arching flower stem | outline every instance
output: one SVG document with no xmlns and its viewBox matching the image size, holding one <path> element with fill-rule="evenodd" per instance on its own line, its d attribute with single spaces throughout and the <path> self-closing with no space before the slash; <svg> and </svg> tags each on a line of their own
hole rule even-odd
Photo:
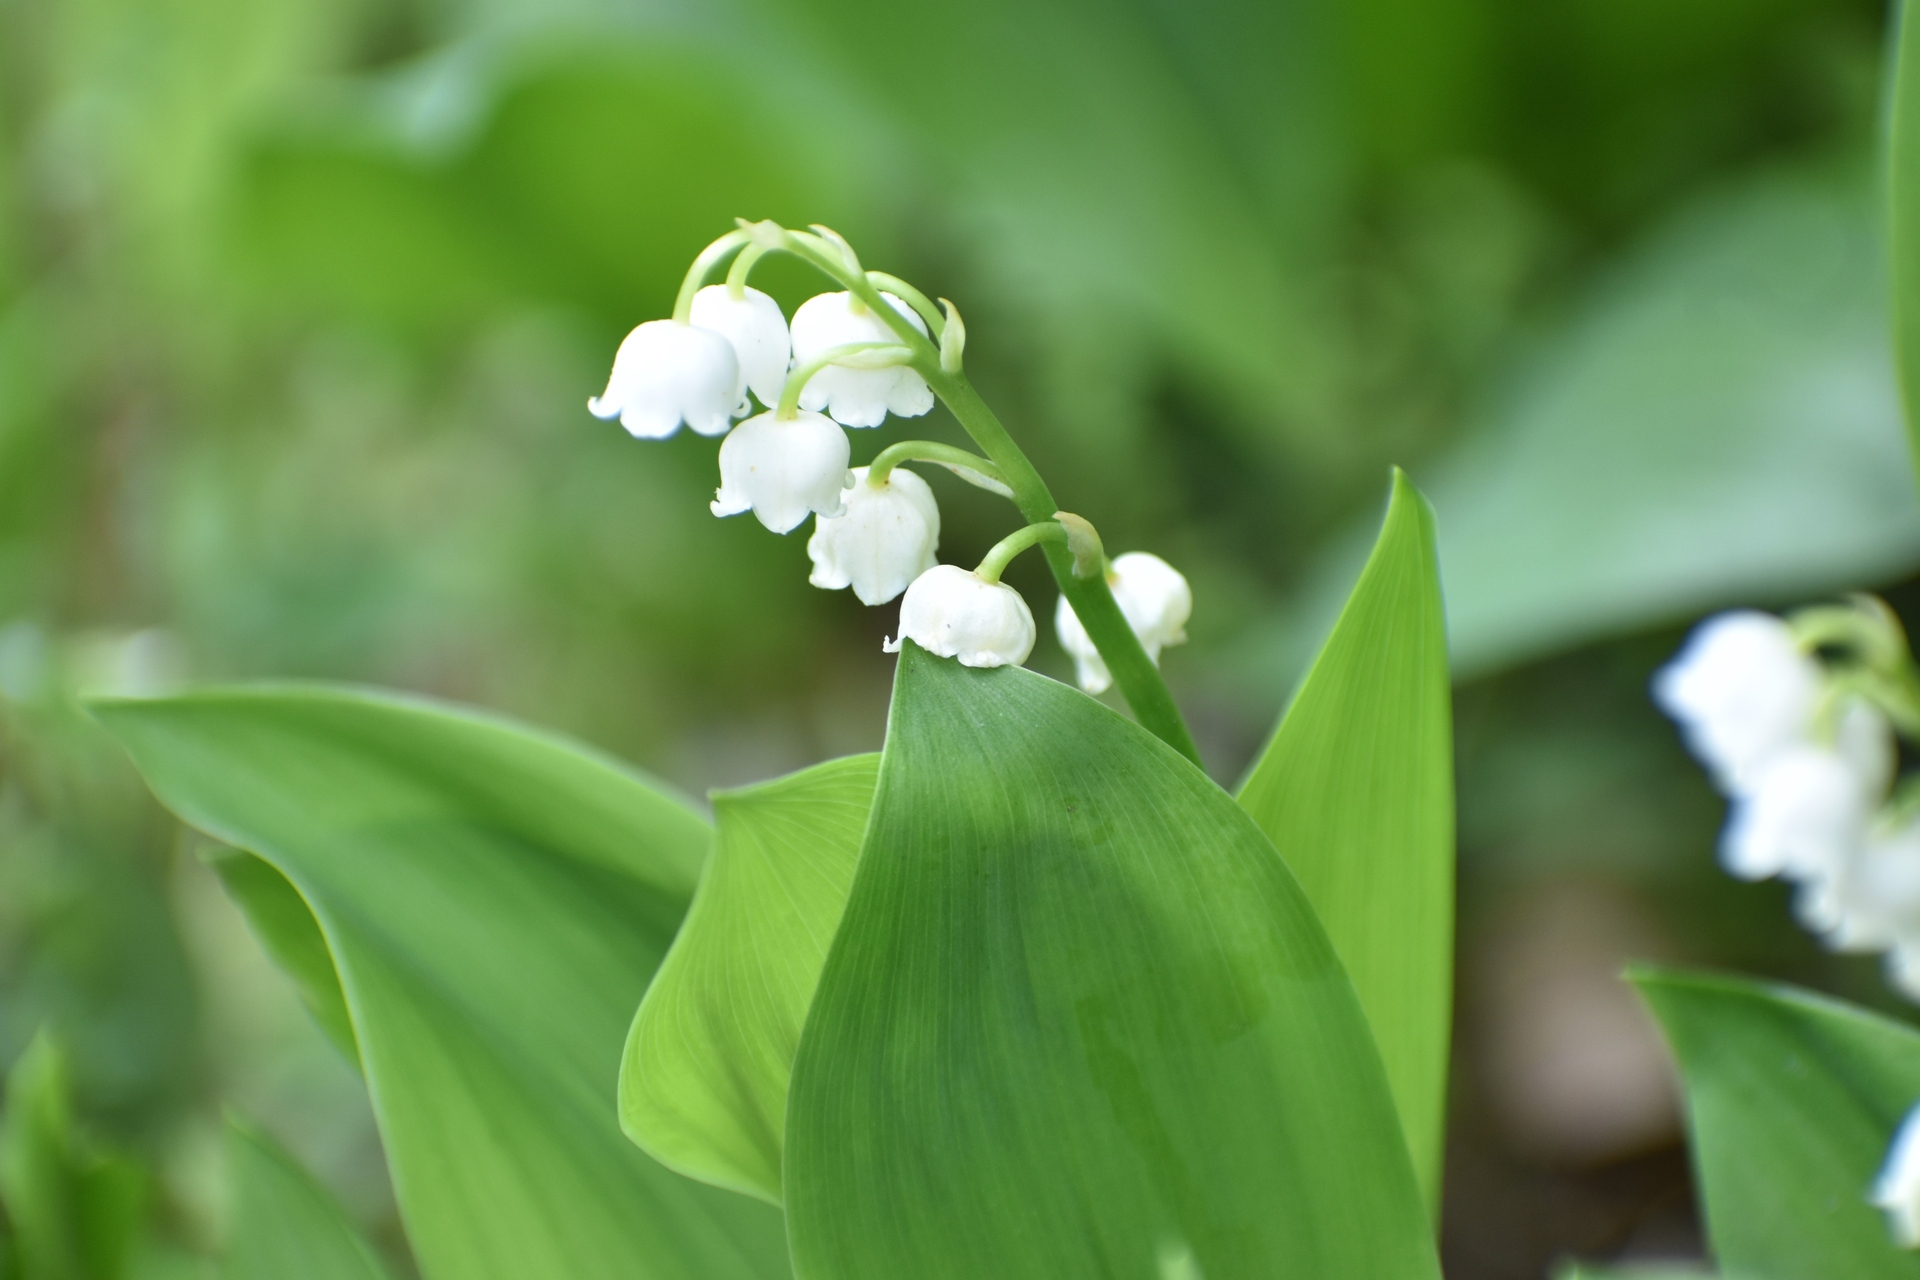
<svg viewBox="0 0 1920 1280">
<path fill-rule="evenodd" d="M 877 489 L 885 486 L 891 471 L 895 466 L 908 461 L 928 461 L 946 467 L 971 483 L 977 483 L 983 479 L 998 487 L 992 490 L 1008 497 L 1012 495 L 997 467 L 990 460 L 962 449 L 932 441 L 909 440 L 899 442 L 884 449 L 870 462 L 866 483 Z"/>
<path fill-rule="evenodd" d="M 893 294 L 909 304 L 927 323 L 934 338 L 938 340 L 942 335 L 946 321 L 944 314 L 926 295 L 914 286 L 898 277 L 886 273 L 868 270 L 865 274 L 868 281 L 879 289 Z"/>
<path fill-rule="evenodd" d="M 810 263 L 866 304 L 892 328 L 910 354 L 910 362 L 999 471 L 1021 513 L 1033 524 L 1051 524 L 1060 506 L 1029 459 L 961 371 L 944 368 L 939 347 L 880 297 L 880 290 L 866 273 L 849 269 L 839 247 L 813 233 L 786 231 L 778 246 Z M 1063 538 L 1043 541 L 1044 552 L 1054 576 L 1140 724 L 1197 765 L 1201 763 L 1198 750 L 1165 681 L 1121 612 L 1103 573 L 1082 579 L 1074 573 L 1074 557 Z M 754 239 L 771 244 L 777 233 L 762 223 Z M 782 403 L 799 396 L 791 378 Z"/>
<path fill-rule="evenodd" d="M 1911 657 L 1907 638 L 1897 616 L 1880 600 L 1865 595 L 1853 597 L 1847 605 L 1817 606 L 1799 610 L 1788 619 L 1795 641 L 1807 650 L 1837 650 L 1830 664 L 1833 675 L 1822 721 L 1830 724 L 1848 695 L 1862 698 L 1882 711 L 1906 737 L 1920 739 L 1920 674 Z"/>
<path fill-rule="evenodd" d="M 845 343 L 828 349 L 812 360 L 798 366 L 790 374 L 783 388 L 776 416 L 782 420 L 791 420 L 797 415 L 801 393 L 810 379 L 827 367 L 837 365 L 859 368 L 884 368 L 910 364 L 913 352 L 901 344 L 878 342 Z"/>
<path fill-rule="evenodd" d="M 684 279 L 675 303 L 672 319 L 681 324 L 689 323 L 694 297 L 707 282 L 714 269 L 730 255 L 750 242 L 751 237 L 743 230 L 735 230 L 722 236 L 701 251 L 694 261 Z"/>
<path fill-rule="evenodd" d="M 730 296 L 737 301 L 743 298 L 751 271 L 767 250 L 756 243 L 747 243 L 735 258 L 727 274 L 726 283 Z"/>
<path fill-rule="evenodd" d="M 1025 526 L 995 544 L 982 559 L 974 572 L 983 581 L 991 584 L 998 583 L 1008 564 L 1020 553 L 1045 541 L 1066 545 L 1069 535 L 1066 527 L 1055 521 L 1050 520 Z"/>
</svg>

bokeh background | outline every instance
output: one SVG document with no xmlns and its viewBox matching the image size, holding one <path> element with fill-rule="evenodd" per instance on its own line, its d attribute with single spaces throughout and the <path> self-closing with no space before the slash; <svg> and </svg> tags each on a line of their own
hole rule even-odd
<svg viewBox="0 0 1920 1280">
<path fill-rule="evenodd" d="M 1878 0 L 999 0 L 924 6 L 861 0 L 0 0 L 0 1065 L 51 1024 L 72 1048 L 85 1124 L 154 1167 L 167 1265 L 213 1248 L 221 1232 L 220 1107 L 255 1115 L 323 1177 L 406 1265 L 363 1088 L 313 1028 L 179 831 L 77 709 L 75 695 L 264 676 L 363 681 L 474 702 L 577 734 L 697 794 L 879 744 L 892 663 L 878 652 L 893 613 L 807 587 L 804 540 L 709 516 L 713 442 L 636 443 L 584 411 L 627 327 L 665 313 L 690 255 L 739 215 L 832 224 L 867 260 L 963 307 L 970 370 L 1071 508 L 1096 520 L 1113 550 L 1155 549 L 1194 582 L 1192 641 L 1165 661 L 1216 777 L 1231 783 L 1259 745 L 1357 569 L 1398 463 L 1436 504 L 1457 667 L 1462 909 L 1458 1038 L 1443 1250 L 1452 1280 L 1534 1280 L 1565 1258 L 1697 1258 L 1700 1244 L 1667 1063 L 1649 1024 L 1615 976 L 1626 958 L 1684 960 L 1779 976 L 1895 1010 L 1870 960 L 1828 957 L 1793 928 L 1782 889 L 1727 880 L 1711 859 L 1720 806 L 1645 697 L 1647 677 L 1701 612 L 1876 588 L 1919 617 L 1920 516 L 1889 363 L 1875 161 L 1887 14 Z M 1002 505 L 940 477 L 947 559 L 969 562 L 1006 529 Z M 906 433 L 958 438 L 945 413 L 858 436 L 856 462 Z M 776 264 L 765 284 L 790 306 L 818 285 Z M 1053 592 L 1026 563 L 1010 577 L 1045 616 Z M 1034 665 L 1066 673 L 1049 637 Z"/>
</svg>

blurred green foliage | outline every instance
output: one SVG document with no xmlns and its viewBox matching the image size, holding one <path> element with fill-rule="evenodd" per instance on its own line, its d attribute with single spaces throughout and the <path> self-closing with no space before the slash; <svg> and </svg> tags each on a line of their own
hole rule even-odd
<svg viewBox="0 0 1920 1280">
<path fill-rule="evenodd" d="M 1188 572 L 1197 592 L 1192 644 L 1167 659 L 1219 777 L 1249 760 L 1358 566 L 1389 462 L 1431 484 L 1458 652 L 1476 679 L 1462 694 L 1461 823 L 1466 929 L 1509 886 L 1578 869 L 1639 887 L 1698 953 L 1862 991 L 1872 974 L 1796 940 L 1774 889 L 1721 882 L 1708 859 L 1716 808 L 1641 695 L 1675 623 L 1719 602 L 1784 599 L 1900 579 L 1920 562 L 1920 515 L 1903 480 L 1868 182 L 1885 19 L 1879 0 L 990 0 L 962 6 L 886 6 L 862 0 L 0 0 L 0 1063 L 50 1024 L 70 1048 L 79 1112 L 158 1167 L 157 1220 L 197 1248 L 214 1232 L 219 1096 L 251 1091 L 284 1104 L 255 1110 L 379 1232 L 392 1231 L 357 1083 L 316 1031 L 248 1035 L 260 1009 L 210 985 L 206 876 L 70 696 L 208 678 L 324 675 L 473 700 L 580 734 L 689 787 L 738 783 L 879 743 L 889 668 L 877 651 L 892 618 L 806 586 L 802 541 L 708 516 L 712 442 L 638 446 L 583 412 L 624 329 L 666 310 L 687 258 L 736 214 L 833 224 L 868 258 L 960 303 L 970 324 L 969 367 L 1058 490 L 1118 551 L 1148 545 Z M 940 476 L 949 560 L 974 556 L 1004 531 L 995 506 Z M 796 271 L 767 278 L 789 306 L 815 286 Z M 1040 608 L 1052 596 L 1032 564 L 1009 576 Z"/>
</svg>

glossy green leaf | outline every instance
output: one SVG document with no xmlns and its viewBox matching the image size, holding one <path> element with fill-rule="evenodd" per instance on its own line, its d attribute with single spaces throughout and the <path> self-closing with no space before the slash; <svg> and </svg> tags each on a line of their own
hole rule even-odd
<svg viewBox="0 0 1920 1280">
<path fill-rule="evenodd" d="M 144 1216 L 149 1183 L 145 1170 L 124 1156 L 100 1150 L 80 1133 L 75 1116 L 71 1072 L 65 1053 L 47 1032 L 40 1032 L 15 1064 L 6 1079 L 4 1124 L 0 1124 L 0 1198 L 21 1280 L 117 1280 L 124 1275 Z"/>
<path fill-rule="evenodd" d="M 1431 511 L 1405 476 L 1396 471 L 1388 510 L 1375 549 L 1335 627 L 1238 798 L 1280 852 L 1312 903 L 1355 987 L 1381 1053 L 1412 1157 L 1430 1207 L 1437 1212 L 1445 1121 L 1446 1075 L 1452 1008 L 1454 841 L 1450 680 Z"/>
<path fill-rule="evenodd" d="M 762 1205 L 682 1179 L 640 1153 L 619 1133 L 613 1096 L 624 1032 L 693 890 L 710 829 L 688 808 L 645 779 L 579 747 L 495 720 L 408 700 L 316 688 L 254 688 L 96 705 L 96 714 L 124 743 L 161 799 L 195 827 L 272 862 L 311 907 L 338 970 L 410 1239 L 426 1274 L 456 1280 L 523 1280 L 528 1276 L 757 1278 L 785 1274 L 780 1218 Z"/>
<path fill-rule="evenodd" d="M 627 1043 L 620 1079 L 620 1111 L 623 1127 L 643 1149 L 682 1173 L 779 1203 L 787 1091 L 793 1060 L 822 965 L 846 904 L 873 795 L 879 757 L 867 755 L 832 761 L 768 783 L 715 795 L 716 843 L 683 926 L 642 1002 Z"/>
<path fill-rule="evenodd" d="M 265 950 L 293 981 L 300 998 L 321 1029 L 350 1062 L 360 1064 L 351 1018 L 331 953 L 313 913 L 292 883 L 270 863 L 249 852 L 224 848 L 210 854 L 207 860 L 231 898 L 239 905 Z"/>
<path fill-rule="evenodd" d="M 277 1143 L 253 1126 L 230 1116 L 227 1132 L 231 1224 L 223 1280 L 387 1280 L 389 1273 L 331 1196 Z"/>
<path fill-rule="evenodd" d="M 1666 1031 L 1683 1077 L 1692 1150 L 1712 1249 L 1723 1267 L 1758 1280 L 1883 1280 L 1920 1276 L 1920 1255 L 1895 1248 L 1881 1213 L 1866 1200 L 1898 1125 L 1920 1096 L 1920 1031 L 1812 993 L 1718 975 L 1642 969 L 1631 976 Z"/>
<path fill-rule="evenodd" d="M 795 1063 L 787 1116 L 786 1201 L 797 1273 L 836 1280 L 1149 1280 L 1197 1274 L 1216 1280 L 1287 1275 L 1329 1280 L 1437 1277 L 1431 1234 L 1365 1015 L 1304 895 L 1253 821 L 1218 787 L 1144 730 L 1076 691 L 1018 667 L 973 670 L 904 645 L 874 807 L 845 915 L 828 957 Z"/>
<path fill-rule="evenodd" d="M 1891 105 L 1887 133 L 1888 232 L 1892 290 L 1892 316 L 1896 361 L 1905 404 L 1910 440 L 1920 441 L 1920 21 L 1912 21 L 1911 6 L 1903 0 L 1894 7 L 1896 55 L 1893 61 Z"/>
</svg>

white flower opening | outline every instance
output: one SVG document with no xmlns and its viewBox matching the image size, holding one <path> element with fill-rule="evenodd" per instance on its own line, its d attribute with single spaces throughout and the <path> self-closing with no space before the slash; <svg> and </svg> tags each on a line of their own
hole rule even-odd
<svg viewBox="0 0 1920 1280">
<path fill-rule="evenodd" d="M 907 589 L 900 611 L 900 637 L 883 642 L 884 652 L 899 652 L 902 642 L 909 639 L 937 656 L 954 658 L 967 667 L 986 668 L 1023 664 L 1030 654 L 1037 636 L 1034 620 L 1022 596 L 1002 583 L 985 581 L 974 572 L 952 565 L 936 565 L 915 579 Z"/>
<path fill-rule="evenodd" d="M 835 423 L 820 414 L 803 412 L 787 421 L 768 411 L 739 425 L 722 442 L 719 453 L 721 482 L 711 506 L 713 514 L 724 517 L 751 510 L 770 531 L 785 534 L 803 522 L 810 513 L 835 518 L 846 511 L 840 495 L 850 482 L 848 467 L 850 451 L 846 435 Z"/>
<path fill-rule="evenodd" d="M 933 408 L 934 394 L 919 372 L 904 366 L 868 369 L 831 365 L 812 375 L 800 395 L 801 408 L 824 412 L 843 425 L 856 428 L 879 427 L 889 412 L 902 417 L 921 416 Z M 795 367 L 803 366 L 839 346 L 866 343 L 899 343 L 899 335 L 884 321 L 846 291 L 818 294 L 797 308 L 791 327 L 792 356 Z M 908 304 L 889 292 L 880 296 L 923 335 L 928 332 L 925 322 Z"/>
<path fill-rule="evenodd" d="M 939 510 L 932 491 L 918 474 L 896 465 L 879 487 L 868 483 L 869 468 L 855 468 L 850 485 L 839 495 L 845 509 L 843 516 L 819 516 L 807 548 L 812 563 L 811 584 L 826 589 L 852 588 L 860 602 L 873 607 L 895 599 L 916 579 L 935 566 L 940 528 Z"/>
<path fill-rule="evenodd" d="M 785 316 L 771 296 L 747 286 L 737 299 L 726 284 L 701 287 L 692 300 L 690 317 L 692 325 L 722 334 L 734 349 L 744 384 L 766 408 L 776 408 L 791 364 L 791 338 Z"/>
<path fill-rule="evenodd" d="M 1129 552 L 1113 559 L 1108 581 L 1116 602 L 1148 655 L 1156 664 L 1164 647 L 1183 643 L 1192 605 L 1191 589 L 1185 578 L 1159 557 L 1143 552 Z M 1112 677 L 1102 657 L 1064 594 L 1057 603 L 1055 625 L 1060 644 L 1074 660 L 1079 687 L 1091 694 L 1100 694 L 1112 686 Z"/>
<path fill-rule="evenodd" d="M 701 435 L 723 435 L 741 406 L 743 384 L 739 361 L 732 344 L 719 332 L 673 320 L 655 320 L 638 325 L 621 343 L 604 393 L 588 401 L 589 412 L 604 420 L 617 419 L 634 438 L 657 439 L 672 436 L 683 422 Z"/>
</svg>

